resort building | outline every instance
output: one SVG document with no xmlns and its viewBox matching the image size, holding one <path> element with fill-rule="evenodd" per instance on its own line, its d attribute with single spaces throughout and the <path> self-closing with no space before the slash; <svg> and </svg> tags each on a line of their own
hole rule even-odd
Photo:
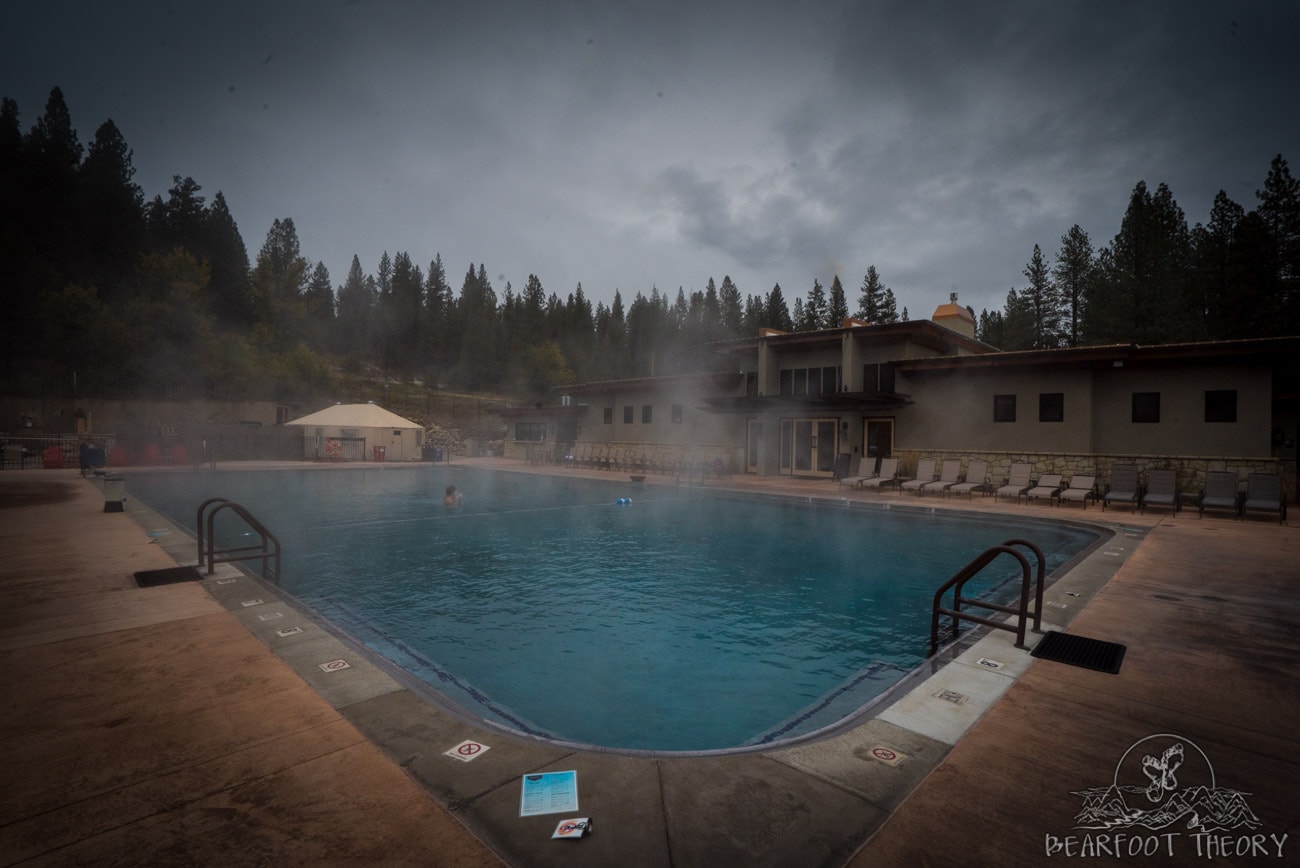
<svg viewBox="0 0 1300 868">
<path fill-rule="evenodd" d="M 922 457 L 988 460 L 990 481 L 1004 479 L 1012 462 L 1030 462 L 1038 473 L 1085 474 L 1107 479 L 1111 463 L 1137 464 L 1143 469 L 1176 467 L 1183 492 L 1200 492 L 1207 469 L 1282 474 L 1291 499 L 1296 495 L 1296 442 L 1300 434 L 1300 337 L 1140 346 L 1129 344 L 1004 353 L 975 339 L 974 316 L 953 299 L 928 319 L 877 325 L 849 318 L 838 328 L 794 334 L 765 329 L 758 336 L 715 344 L 724 373 L 584 383 L 564 388 L 557 404 L 508 410 L 507 455 L 561 461 L 590 456 L 609 467 L 626 455 L 649 455 L 668 472 L 702 461 L 734 473 L 834 478 L 872 470 L 883 457 L 898 457 L 905 473 Z"/>
</svg>

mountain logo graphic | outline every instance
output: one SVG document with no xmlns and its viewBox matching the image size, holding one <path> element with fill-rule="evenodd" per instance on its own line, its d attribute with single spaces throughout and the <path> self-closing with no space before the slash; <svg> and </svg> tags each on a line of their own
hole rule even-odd
<svg viewBox="0 0 1300 868">
<path fill-rule="evenodd" d="M 1131 745 L 1117 763 L 1110 786 L 1071 792 L 1083 799 L 1083 806 L 1075 818 L 1075 829 L 1106 830 L 1140 827 L 1156 832 L 1172 828 L 1194 832 L 1212 833 L 1243 828 L 1253 830 L 1263 825 L 1244 798 L 1249 794 L 1216 785 L 1214 769 L 1207 755 L 1189 739 L 1174 734 L 1162 733 L 1146 737 Z"/>
</svg>

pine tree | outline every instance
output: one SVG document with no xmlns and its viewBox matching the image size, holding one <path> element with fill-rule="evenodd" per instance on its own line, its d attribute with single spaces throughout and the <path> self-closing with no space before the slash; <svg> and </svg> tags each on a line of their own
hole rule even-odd
<svg viewBox="0 0 1300 868">
<path fill-rule="evenodd" d="M 729 275 L 724 277 L 719 292 L 719 299 L 720 317 L 724 334 L 727 339 L 739 337 L 744 333 L 744 310 L 740 291 Z"/>
<path fill-rule="evenodd" d="M 142 190 L 134 181 L 135 169 L 132 164 L 132 153 L 117 127 L 109 119 L 98 128 L 79 172 L 80 200 L 86 259 L 75 278 L 98 288 L 100 297 L 110 304 L 121 297 L 121 291 L 131 279 L 144 242 L 144 202 Z"/>
<path fill-rule="evenodd" d="M 764 303 L 764 316 L 765 322 L 768 327 L 788 332 L 793 331 L 795 327 L 778 282 L 768 294 Z"/>
<path fill-rule="evenodd" d="M 809 324 L 809 318 L 805 309 L 804 303 L 801 298 L 796 297 L 791 312 L 791 318 L 795 326 L 795 331 L 805 331 L 812 330 Z"/>
<path fill-rule="evenodd" d="M 828 304 L 824 287 L 819 280 L 815 279 L 813 285 L 803 306 L 802 317 L 797 314 L 793 317 L 796 329 L 800 331 L 815 331 L 822 328 L 827 319 Z"/>
<path fill-rule="evenodd" d="M 437 254 L 429 266 L 424 294 L 426 307 L 424 318 L 427 325 L 423 350 L 423 374 L 426 382 L 437 383 L 441 372 L 449 369 L 459 350 L 451 329 L 451 320 L 454 304 L 451 290 L 441 256 Z"/>
<path fill-rule="evenodd" d="M 856 316 L 870 323 L 883 322 L 882 315 L 886 302 L 886 293 L 893 294 L 882 282 L 874 265 L 870 265 L 867 270 L 860 291 Z"/>
<path fill-rule="evenodd" d="M 840 327 L 844 320 L 849 314 L 845 292 L 839 276 L 835 275 L 831 286 L 829 303 L 825 319 L 823 323 L 823 328 L 835 328 Z"/>
<path fill-rule="evenodd" d="M 900 316 L 897 309 L 895 296 L 891 288 L 885 287 L 875 321 L 882 323 L 892 323 L 900 321 Z M 905 307 L 901 317 L 901 321 L 908 321 L 907 311 Z"/>
<path fill-rule="evenodd" d="M 1069 346 L 1078 346 L 1082 337 L 1083 310 L 1094 268 L 1093 250 L 1088 234 L 1076 223 L 1062 238 L 1053 273 L 1064 311 L 1066 339 Z"/>
<path fill-rule="evenodd" d="M 175 175 L 166 200 L 156 195 L 146 210 L 150 246 L 155 252 L 169 253 L 178 248 L 202 258 L 207 220 L 204 197 L 199 194 L 202 188 L 193 178 Z"/>
<path fill-rule="evenodd" d="M 1030 347 L 1035 349 L 1054 348 L 1060 345 L 1061 305 L 1057 289 L 1042 254 L 1040 247 L 1036 244 L 1029 262 L 1022 272 L 1028 280 L 1028 285 L 1019 296 L 1026 306 L 1030 320 Z"/>
<path fill-rule="evenodd" d="M 1271 333 L 1294 334 L 1300 333 L 1300 180 L 1293 177 L 1283 156 L 1279 153 L 1273 160 L 1263 189 L 1255 192 L 1260 203 L 1257 209 L 1272 240 L 1275 252 L 1270 263 L 1274 283 L 1273 294 L 1276 310 Z"/>
<path fill-rule="evenodd" d="M 335 298 L 329 272 L 323 262 L 318 262 L 311 271 L 303 295 L 303 338 L 311 349 L 321 352 L 329 351 L 329 339 L 333 331 L 335 319 Z"/>
<path fill-rule="evenodd" d="M 208 298 L 211 311 L 219 324 L 229 329 L 242 330 L 251 328 L 253 317 L 250 284 L 250 267 L 246 247 L 222 192 L 218 191 L 206 210 L 202 232 L 202 254 L 209 266 L 211 276 L 208 288 Z"/>
<path fill-rule="evenodd" d="M 256 326 L 261 337 L 268 349 L 284 352 L 294 347 L 300 338 L 302 321 L 302 293 L 307 277 L 307 261 L 301 256 L 299 242 L 292 218 L 274 219 L 265 242 L 257 257 L 251 280 Z"/>
<path fill-rule="evenodd" d="M 336 337 L 335 349 L 349 358 L 354 366 L 359 366 L 360 362 L 371 357 L 370 335 L 376 300 L 372 295 L 371 287 L 367 283 L 358 256 L 354 254 L 346 280 L 338 290 L 337 300 Z"/>
<path fill-rule="evenodd" d="M 1091 282 L 1085 311 L 1086 339 L 1089 343 L 1132 342 L 1150 344 L 1187 339 L 1196 335 L 1202 321 L 1192 284 L 1190 235 L 1184 216 L 1166 185 L 1160 184 L 1153 195 L 1142 181 L 1135 186 L 1118 234 L 1098 258 L 1097 279 Z"/>
</svg>

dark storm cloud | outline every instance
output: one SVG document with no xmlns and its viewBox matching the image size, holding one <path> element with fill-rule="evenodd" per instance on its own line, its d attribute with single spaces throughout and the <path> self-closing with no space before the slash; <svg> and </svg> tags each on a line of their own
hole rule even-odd
<svg viewBox="0 0 1300 868">
<path fill-rule="evenodd" d="M 730 274 L 744 293 L 762 294 L 779 281 L 790 300 L 838 273 L 852 298 L 867 266 L 874 264 L 915 316 L 924 316 L 956 286 L 975 309 L 999 307 L 1038 243 L 1050 257 L 1074 222 L 1102 246 L 1114 235 L 1135 182 L 1168 183 L 1192 222 L 1204 219 L 1219 187 L 1249 209 L 1276 152 L 1297 160 L 1300 126 L 1295 110 L 1297 4 L 1289 2 L 880 2 L 410 3 L 227 3 L 205 7 L 165 3 L 33 5 L 17 14 L 18 34 L 0 57 L 0 90 L 19 101 L 25 128 L 38 117 L 51 86 L 62 86 L 84 141 L 110 116 L 128 138 L 146 195 L 165 193 L 173 174 L 192 175 L 209 196 L 222 189 L 253 255 L 276 217 L 293 217 L 307 258 L 323 260 L 338 284 L 355 252 L 372 271 L 382 251 L 408 251 L 421 266 L 440 252 L 454 286 L 472 261 L 519 288 L 531 272 L 562 297 L 581 282 L 590 299 L 609 301 L 614 292 L 689 289 Z"/>
</svg>

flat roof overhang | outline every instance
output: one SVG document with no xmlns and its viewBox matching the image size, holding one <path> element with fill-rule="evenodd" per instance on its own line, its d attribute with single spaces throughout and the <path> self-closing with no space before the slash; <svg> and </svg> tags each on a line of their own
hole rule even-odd
<svg viewBox="0 0 1300 868">
<path fill-rule="evenodd" d="M 716 413 L 743 414 L 783 412 L 881 412 L 894 410 L 912 402 L 910 395 L 890 392 L 847 392 L 821 395 L 789 396 L 725 396 L 706 399 L 702 409 Z"/>
</svg>

